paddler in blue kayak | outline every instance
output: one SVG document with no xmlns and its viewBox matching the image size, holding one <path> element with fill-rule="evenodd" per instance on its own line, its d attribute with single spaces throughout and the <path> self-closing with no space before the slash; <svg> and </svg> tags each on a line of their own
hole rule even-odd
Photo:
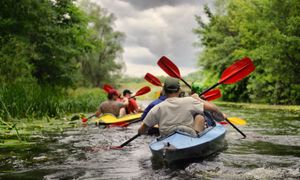
<svg viewBox="0 0 300 180">
<path fill-rule="evenodd" d="M 159 98 L 153 101 L 145 108 L 141 117 L 142 121 L 143 120 L 151 109 L 155 106 L 164 101 L 167 97 L 166 98 L 165 94 L 163 90 L 160 92 L 160 94 Z"/>
<path fill-rule="evenodd" d="M 119 96 L 119 93 L 114 89 L 110 89 L 108 93 L 108 100 L 101 103 L 96 113 L 95 112 L 96 117 L 98 117 L 102 114 L 109 113 L 114 115 L 117 117 L 121 117 L 125 115 L 126 114 L 126 110 L 125 109 L 128 105 L 128 98 L 124 97 L 122 102 L 118 101 L 117 100 Z"/>
<path fill-rule="evenodd" d="M 180 84 L 178 79 L 174 78 L 168 77 L 165 81 L 163 89 L 167 98 L 166 100 L 160 103 L 151 109 L 144 119 L 142 124 L 138 131 L 139 134 L 145 134 L 149 128 L 157 124 L 159 125 L 160 136 L 166 136 L 177 130 L 185 132 L 190 134 L 194 136 L 201 132 L 205 129 L 204 111 L 210 112 L 214 119 L 218 121 L 222 121 L 225 119 L 225 115 L 219 110 L 217 106 L 209 102 L 203 100 L 199 98 L 198 94 L 193 94 L 192 97 L 183 97 L 179 98 L 180 90 Z"/>
</svg>

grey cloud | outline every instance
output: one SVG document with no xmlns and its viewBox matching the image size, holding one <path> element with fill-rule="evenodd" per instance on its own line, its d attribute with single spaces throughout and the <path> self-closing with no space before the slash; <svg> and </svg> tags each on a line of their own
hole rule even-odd
<svg viewBox="0 0 300 180">
<path fill-rule="evenodd" d="M 186 69 L 196 68 L 196 54 L 201 49 L 193 47 L 194 42 L 198 41 L 197 37 L 192 33 L 192 29 L 197 27 L 197 26 L 194 16 L 203 14 L 203 4 L 210 3 L 213 1 L 205 0 L 134 0 L 100 0 L 102 1 L 97 1 L 102 7 L 107 9 L 109 12 L 114 13 L 117 18 L 115 29 L 126 34 L 126 39 L 124 43 L 124 50 L 123 59 L 126 64 L 130 64 L 131 71 L 127 73 L 133 73 L 132 67 L 136 63 L 136 67 L 157 66 L 156 63 L 159 58 L 164 55 L 170 58 L 179 68 Z M 147 71 L 147 69 L 137 69 L 143 71 Z"/>
<path fill-rule="evenodd" d="M 203 5 L 206 4 L 213 2 L 210 0 L 120 0 L 122 1 L 130 3 L 135 8 L 139 10 L 143 10 L 151 8 L 154 8 L 165 5 L 174 6 L 185 4 Z"/>
</svg>

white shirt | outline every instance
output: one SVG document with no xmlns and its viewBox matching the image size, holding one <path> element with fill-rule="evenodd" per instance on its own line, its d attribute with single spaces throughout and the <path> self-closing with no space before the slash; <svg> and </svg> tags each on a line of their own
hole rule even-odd
<svg viewBox="0 0 300 180">
<path fill-rule="evenodd" d="M 164 101 L 152 108 L 147 115 L 144 120 L 144 122 L 147 126 L 151 127 L 157 124 L 159 125 L 160 135 L 165 136 L 171 133 L 176 130 L 182 130 L 191 134 L 193 134 L 196 132 L 192 129 L 193 127 L 194 117 L 198 114 L 203 114 L 203 108 L 204 104 L 202 101 L 189 97 L 177 98 L 179 97 L 171 97 L 173 98 L 168 98 Z"/>
</svg>

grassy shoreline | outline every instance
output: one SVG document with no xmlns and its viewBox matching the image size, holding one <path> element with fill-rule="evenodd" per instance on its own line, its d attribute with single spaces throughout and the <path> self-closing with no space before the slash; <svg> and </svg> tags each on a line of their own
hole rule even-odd
<svg viewBox="0 0 300 180">
<path fill-rule="evenodd" d="M 213 102 L 217 105 L 221 106 L 232 107 L 248 109 L 254 109 L 261 110 L 259 109 L 270 110 L 281 110 L 285 111 L 300 112 L 300 105 L 273 105 L 265 104 L 247 103 L 231 102 L 219 101 L 218 101 Z"/>
</svg>

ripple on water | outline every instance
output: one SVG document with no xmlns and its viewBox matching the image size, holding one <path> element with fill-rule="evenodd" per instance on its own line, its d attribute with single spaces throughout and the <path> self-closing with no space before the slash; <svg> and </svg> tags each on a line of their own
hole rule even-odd
<svg viewBox="0 0 300 180">
<path fill-rule="evenodd" d="M 300 177 L 300 168 L 299 170 L 300 163 L 300 159 L 273 156 L 261 156 L 253 154 L 246 155 L 232 154 L 224 154 L 222 153 L 210 161 L 206 160 L 200 163 L 194 163 L 190 165 L 184 170 L 189 174 L 195 177 L 203 178 L 216 179 L 281 179 L 290 178 L 295 179 Z"/>
</svg>

